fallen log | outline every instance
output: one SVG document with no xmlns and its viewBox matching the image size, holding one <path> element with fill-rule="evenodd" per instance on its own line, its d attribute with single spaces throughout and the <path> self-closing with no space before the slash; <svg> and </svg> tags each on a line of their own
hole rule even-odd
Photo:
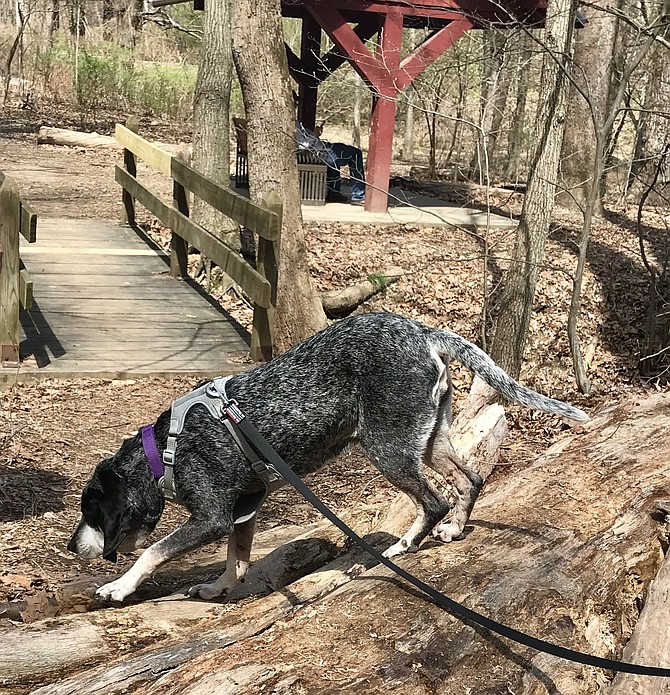
<svg viewBox="0 0 670 695">
<path fill-rule="evenodd" d="M 231 602 L 223 605 L 191 600 L 186 605 L 183 599 L 174 603 L 168 599 L 68 618 L 71 630 L 60 634 L 77 636 L 81 633 L 97 647 L 94 661 L 107 663 L 61 679 L 34 691 L 35 695 L 93 694 L 102 692 L 109 695 L 145 688 L 198 657 L 248 639 L 309 606 L 357 576 L 359 572 L 374 565 L 374 560 L 353 546 L 340 557 L 279 591 L 249 603 L 234 604 L 252 593 L 263 596 L 263 589 L 282 587 L 282 565 L 291 566 L 298 561 L 273 563 L 267 558 L 253 565 L 247 582 L 230 596 Z M 65 674 L 81 668 L 81 661 L 68 662 L 62 656 L 57 669 L 52 660 L 58 644 L 34 640 L 31 634 L 44 634 L 34 624 L 8 643 L 0 659 L 0 673 L 3 668 L 2 658 L 15 674 L 13 684 L 52 682 L 56 673 Z M 489 404 L 476 387 L 473 392 L 483 414 L 477 442 L 471 442 L 466 457 L 486 444 L 486 432 L 499 438 L 504 416 L 501 406 Z M 391 510 L 367 538 L 380 549 L 386 549 L 406 528 L 409 520 Z M 111 651 L 115 648 L 120 655 L 128 651 L 127 642 L 149 646 L 137 654 L 110 662 Z M 360 533 L 370 530 L 370 523 L 361 524 L 360 510 L 354 509 L 343 518 L 352 517 Z M 311 542 L 322 541 L 339 532 L 331 527 Z M 258 671 L 251 666 L 244 673 L 254 674 Z M 371 511 L 368 507 L 363 518 L 369 520 Z M 91 634 L 89 619 L 98 632 Z M 265 585 L 254 590 L 254 581 Z M 17 662 L 22 665 L 22 673 L 17 672 Z M 290 552 L 285 547 L 275 553 Z M 43 673 L 45 663 L 51 670 Z M 393 508 L 401 508 L 397 500 Z M 118 642 L 113 644 L 111 632 Z M 28 651 L 20 651 L 26 643 Z M 79 644 L 73 637 L 70 643 Z"/>
<path fill-rule="evenodd" d="M 111 149 L 122 150 L 123 146 L 113 137 L 100 134 L 96 132 L 86 132 L 60 128 L 42 126 L 38 131 L 37 140 L 38 144 L 43 144 L 61 146 L 67 146 L 85 148 L 107 148 Z M 175 155 L 185 146 L 183 144 L 163 143 L 155 143 L 155 145 L 168 152 Z"/>
<path fill-rule="evenodd" d="M 42 144 L 66 146 L 90 148 L 95 148 L 99 147 L 117 149 L 123 149 L 123 146 L 118 143 L 114 137 L 99 134 L 95 132 L 90 133 L 66 129 L 49 127 L 44 126 L 39 129 L 37 139 L 38 144 Z"/>
<path fill-rule="evenodd" d="M 106 605 L 95 598 L 94 593 L 98 587 L 121 576 L 137 558 L 133 557 L 126 566 L 119 569 L 118 574 L 108 573 L 101 575 L 77 575 L 39 593 L 36 597 L 0 603 L 0 617 L 20 622 L 32 622 L 36 619 L 51 618 L 70 613 L 78 613 L 97 609 Z M 158 571 L 154 577 L 156 584 L 162 584 L 167 575 L 173 580 L 179 576 L 185 586 L 190 581 L 194 584 L 202 580 L 202 577 L 220 574 L 224 571 L 227 549 L 225 544 L 217 548 L 207 547 L 190 554 L 186 559 L 176 560 Z M 281 546 L 298 538 L 306 538 L 318 535 L 329 527 L 328 521 L 321 521 L 303 526 L 293 525 L 275 528 L 256 534 L 251 557 L 252 562 L 256 562 Z M 143 598 L 155 598 L 152 594 Z"/>
<path fill-rule="evenodd" d="M 639 594 L 656 573 L 661 557 L 658 522 L 652 516 L 655 499 L 668 496 L 670 431 L 670 394 L 657 394 L 637 403 L 631 401 L 596 418 L 583 432 L 570 433 L 519 474 L 492 481 L 475 508 L 470 531 L 463 540 L 446 546 L 437 544 L 400 559 L 399 564 L 431 585 L 486 616 L 556 643 L 601 656 L 619 657 L 639 614 Z M 581 695 L 599 693 L 611 674 L 538 653 L 458 620 L 377 566 L 273 628 L 271 639 L 261 636 L 197 656 L 142 691 L 150 694 L 185 693 L 192 695 L 221 692 L 222 684 L 233 683 L 236 694 L 278 691 L 319 693 L 364 691 L 368 694 L 401 692 L 405 695 L 458 692 Z"/>
<path fill-rule="evenodd" d="M 55 676 L 106 660 L 128 650 L 130 644 L 145 646 L 187 634 L 196 625 L 202 627 L 209 622 L 216 622 L 231 605 L 189 599 L 180 591 L 170 596 L 134 605 L 96 610 L 81 614 L 72 614 L 20 626 L 0 628 L 0 693 L 3 687 L 49 682 Z M 336 544 L 341 541 L 339 532 L 326 522 L 318 522 L 299 535 L 293 534 L 292 541 L 279 546 L 252 566 L 246 581 L 234 594 L 234 600 L 246 599 L 250 596 L 263 596 L 279 589 L 329 562 L 342 547 Z M 100 607 L 100 603 L 91 595 L 100 582 L 85 578 L 80 595 L 72 596 L 73 609 Z M 353 524 L 369 527 L 373 512 L 368 506 L 349 515 Z M 225 567 L 225 563 L 201 567 L 200 579 L 211 571 L 218 575 Z M 260 533 L 257 552 L 273 537 L 267 532 L 265 539 Z"/>
<path fill-rule="evenodd" d="M 623 659 L 632 663 L 646 663 L 670 668 L 670 560 L 666 556 L 658 573 L 649 586 L 643 608 L 630 640 L 623 652 Z M 668 692 L 669 679 L 620 673 L 615 676 L 607 695 L 661 695 Z M 667 515 L 670 510 L 667 501 L 661 505 L 661 511 L 665 516 L 666 527 L 668 522 Z"/>
<path fill-rule="evenodd" d="M 321 299 L 324 310 L 329 318 L 338 318 L 348 315 L 361 304 L 405 275 L 406 271 L 398 267 L 392 267 L 382 272 L 371 274 L 365 281 L 340 289 L 329 290 L 320 294 Z"/>
</svg>

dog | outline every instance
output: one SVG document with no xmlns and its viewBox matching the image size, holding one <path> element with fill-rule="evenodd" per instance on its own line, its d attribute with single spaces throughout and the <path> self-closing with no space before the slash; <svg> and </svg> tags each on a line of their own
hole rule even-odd
<svg viewBox="0 0 670 695">
<path fill-rule="evenodd" d="M 269 362 L 232 377 L 226 384 L 226 391 L 275 450 L 300 477 L 317 470 L 358 441 L 385 478 L 409 496 L 417 507 L 416 519 L 406 533 L 383 553 L 390 558 L 416 549 L 429 534 L 447 543 L 463 533 L 483 481 L 460 460 L 450 441 L 452 386 L 448 363 L 455 358 L 509 400 L 579 422 L 590 419 L 583 411 L 525 388 L 510 377 L 479 348 L 453 332 L 430 328 L 416 321 L 389 313 L 371 313 L 350 317 L 333 324 Z M 249 462 L 225 427 L 201 404 L 188 410 L 178 444 L 173 476 L 181 502 L 191 515 L 185 523 L 168 535 L 149 546 L 129 570 L 117 580 L 101 586 L 95 594 L 102 599 L 122 601 L 163 563 L 229 535 L 226 570 L 216 581 L 191 587 L 188 595 L 208 599 L 223 595 L 242 581 L 248 568 L 256 516 L 236 523 L 235 504 L 244 495 L 264 487 Z M 85 558 L 99 557 L 115 561 L 118 552 L 130 552 L 141 544 L 154 529 L 164 509 L 164 497 L 149 464 L 140 435 L 125 441 L 117 453 L 99 463 L 82 494 L 82 518 L 67 547 Z M 422 472 L 424 463 L 453 484 L 456 494 L 454 509 Z M 168 436 L 170 413 L 170 409 L 161 414 L 154 425 L 156 448 L 162 455 Z"/>
</svg>

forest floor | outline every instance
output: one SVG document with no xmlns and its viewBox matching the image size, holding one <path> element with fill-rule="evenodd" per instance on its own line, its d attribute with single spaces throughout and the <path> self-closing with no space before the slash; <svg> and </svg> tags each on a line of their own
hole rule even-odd
<svg viewBox="0 0 670 695">
<path fill-rule="evenodd" d="M 104 574 L 112 568 L 102 560 L 82 561 L 64 548 L 78 517 L 81 490 L 99 459 L 117 449 L 123 436 L 154 420 L 173 398 L 194 386 L 189 379 L 139 378 L 121 381 L 90 379 L 53 380 L 17 385 L 0 393 L 0 612 L 6 602 L 21 602 L 24 621 L 47 615 L 50 588 L 78 574 Z M 566 331 L 579 227 L 578 217 L 556 209 L 538 287 L 521 381 L 537 390 L 574 403 L 592 413 L 606 403 L 639 398 L 648 390 L 662 388 L 661 381 L 640 378 L 639 362 L 649 298 L 649 276 L 642 260 L 635 225 L 636 209 L 610 205 L 606 217 L 596 220 L 590 245 L 579 328 L 594 391 L 586 398 L 576 392 Z M 392 310 L 434 326 L 446 327 L 480 344 L 497 312 L 499 285 L 515 232 L 478 230 L 479 236 L 456 229 L 342 225 L 335 222 L 305 227 L 312 274 L 319 291 L 344 287 L 392 265 L 406 269 L 404 277 L 364 305 L 363 310 Z M 37 125 L 78 126 L 60 113 L 0 110 L 0 169 L 18 179 L 23 194 L 41 217 L 120 218 L 120 190 L 114 182 L 113 165 L 121 159 L 118 151 L 36 145 Z M 358 449 L 309 479 L 309 484 L 332 509 L 339 512 L 361 503 L 382 505 L 396 494 Z M 546 449 L 563 427 L 558 418 L 512 406 L 507 409 L 510 428 L 496 475 L 509 475 Z M 317 519 L 317 513 L 292 490 L 282 490 L 266 503 L 260 517 L 261 530 L 284 523 L 300 524 Z M 668 212 L 650 210 L 645 216 L 646 251 L 652 263 L 663 263 L 668 251 Z M 485 203 L 483 189 L 422 183 L 425 189 L 465 205 Z M 249 306 L 234 293 L 214 289 L 220 303 L 242 323 L 249 325 Z M 143 124 L 141 133 L 154 140 L 168 142 L 187 137 L 171 124 Z M 520 213 L 521 194 L 510 193 L 493 197 L 495 209 Z M 184 518 L 181 509 L 170 506 L 153 537 L 159 537 Z M 166 594 L 177 588 L 167 573 L 144 590 L 152 595 Z M 467 392 L 472 375 L 455 364 L 455 383 L 459 399 Z M 165 239 L 165 233 L 146 216 L 140 219 L 157 239 Z M 482 237 L 491 249 L 485 283 Z M 126 555 L 112 571 L 124 571 L 136 558 Z M 487 316 L 482 320 L 485 287 Z M 168 192 L 167 181 L 155 183 Z"/>
</svg>

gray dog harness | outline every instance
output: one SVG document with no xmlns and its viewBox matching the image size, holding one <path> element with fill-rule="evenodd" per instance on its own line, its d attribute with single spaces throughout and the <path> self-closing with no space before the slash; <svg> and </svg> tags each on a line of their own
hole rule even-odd
<svg viewBox="0 0 670 695">
<path fill-rule="evenodd" d="M 245 439 L 239 436 L 232 426 L 225 408 L 237 403 L 227 397 L 225 385 L 231 376 L 217 378 L 176 399 L 172 404 L 168 438 L 162 457 L 165 472 L 158 482 L 166 499 L 180 503 L 174 479 L 174 465 L 176 457 L 178 438 L 183 430 L 186 416 L 191 408 L 196 405 L 203 405 L 214 419 L 221 421 L 226 427 L 240 449 L 250 462 L 255 472 L 263 484 L 264 490 L 259 491 L 254 489 L 244 493 L 238 500 L 234 509 L 234 520 L 236 524 L 244 523 L 253 517 L 269 494 L 287 483 L 276 470 L 273 465 L 263 461 Z"/>
</svg>

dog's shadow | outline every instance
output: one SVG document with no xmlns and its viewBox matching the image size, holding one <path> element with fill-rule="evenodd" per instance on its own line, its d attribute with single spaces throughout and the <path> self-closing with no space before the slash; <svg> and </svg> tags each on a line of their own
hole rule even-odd
<svg viewBox="0 0 670 695">
<path fill-rule="evenodd" d="M 41 516 L 47 512 L 58 512 L 63 511 L 65 507 L 63 497 L 68 488 L 68 478 L 53 471 L 37 468 L 16 468 L 5 466 L 0 466 L 0 522 L 8 522 Z"/>
<path fill-rule="evenodd" d="M 304 601 L 293 594 L 288 587 L 294 582 L 307 575 L 324 571 L 334 571 L 359 573 L 379 564 L 372 556 L 349 540 L 343 547 L 327 539 L 315 537 L 290 541 L 279 547 L 271 550 L 252 564 L 244 582 L 218 601 L 235 602 L 250 598 L 260 598 L 279 590 L 296 606 Z M 187 595 L 189 588 L 196 584 L 213 582 L 225 571 L 226 561 L 216 561 L 184 569 L 169 565 L 155 576 L 153 580 L 140 586 L 136 594 L 137 601 L 159 598 L 168 594 Z M 538 534 L 525 528 L 480 520 L 469 522 L 460 541 L 480 527 L 534 536 Z M 381 553 L 397 541 L 398 537 L 386 532 L 373 532 L 363 538 Z M 422 544 L 422 550 L 445 545 L 441 541 L 426 539 Z"/>
</svg>

